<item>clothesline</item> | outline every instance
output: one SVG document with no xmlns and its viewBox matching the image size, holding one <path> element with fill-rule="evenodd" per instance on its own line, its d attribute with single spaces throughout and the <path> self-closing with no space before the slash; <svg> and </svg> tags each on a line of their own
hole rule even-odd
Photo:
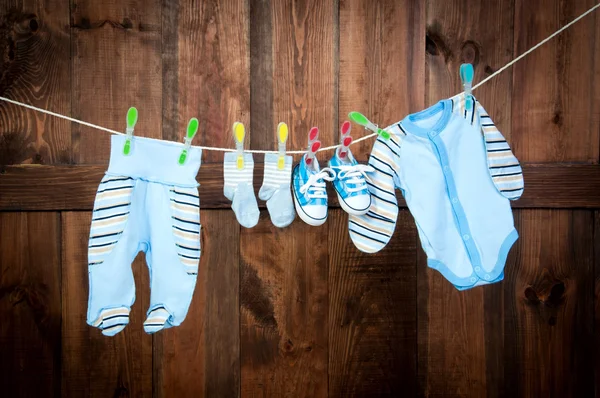
<svg viewBox="0 0 600 398">
<path fill-rule="evenodd" d="M 558 30 L 531 48 L 508 63 L 472 87 L 473 91 L 504 71 L 567 29 L 580 20 L 600 7 L 600 3 L 598 3 Z M 7 98 L 0 95 L 0 100 L 66 120 L 75 123 L 113 134 L 121 135 L 125 135 L 124 133 L 67 116 Z M 236 152 L 235 148 L 228 148 L 205 146 L 192 146 L 206 151 Z M 279 153 L 278 151 L 272 150 L 256 150 L 249 149 L 244 152 L 265 154 L 272 153 Z M 371 138 L 377 136 L 377 133 L 372 133 L 352 141 L 351 145 Z M 319 149 L 319 152 L 336 149 L 342 145 L 337 144 Z M 293 150 L 285 152 L 288 154 L 304 154 L 307 150 Z M 181 143 L 182 147 L 185 144 Z"/>
</svg>

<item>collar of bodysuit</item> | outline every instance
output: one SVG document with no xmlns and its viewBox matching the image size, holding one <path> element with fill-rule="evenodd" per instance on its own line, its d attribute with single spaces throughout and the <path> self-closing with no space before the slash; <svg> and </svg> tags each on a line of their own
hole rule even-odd
<svg viewBox="0 0 600 398">
<path fill-rule="evenodd" d="M 441 100 L 436 104 L 422 111 L 408 115 L 400 122 L 406 133 L 414 134 L 420 136 L 426 137 L 439 134 L 447 125 L 450 119 L 452 111 L 452 106 L 450 100 Z M 437 122 L 431 127 L 426 128 L 419 126 L 416 122 L 430 118 L 440 113 L 442 113 Z"/>
</svg>

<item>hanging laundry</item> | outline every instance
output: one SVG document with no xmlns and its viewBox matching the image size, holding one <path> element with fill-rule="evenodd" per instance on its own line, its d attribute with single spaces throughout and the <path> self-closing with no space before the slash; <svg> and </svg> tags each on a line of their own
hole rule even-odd
<svg viewBox="0 0 600 398">
<path fill-rule="evenodd" d="M 279 123 L 277 132 L 279 154 L 266 154 L 264 162 L 264 173 L 263 184 L 260 189 L 259 194 L 260 199 L 267 202 L 267 207 L 272 223 L 279 228 L 283 228 L 291 224 L 295 218 L 294 204 L 291 194 L 291 176 L 292 156 L 285 155 L 286 142 L 288 137 L 288 126 L 284 123 Z"/>
<path fill-rule="evenodd" d="M 352 240 L 361 251 L 374 252 L 384 247 L 391 237 L 397 214 L 394 188 L 400 188 L 416 222 L 422 246 L 428 257 L 428 265 L 437 270 L 459 290 L 502 280 L 504 266 L 508 252 L 518 237 L 518 232 L 514 229 L 512 212 L 506 195 L 516 198 L 522 192 L 523 186 L 520 166 L 505 141 L 502 150 L 511 153 L 489 163 L 489 154 L 484 129 L 493 122 L 473 96 L 474 105 L 470 110 L 466 107 L 465 94 L 442 101 L 426 110 L 408 116 L 388 130 L 392 135 L 388 142 L 380 138 L 376 142 L 369 162 L 377 171 L 371 176 L 374 186 L 369 186 L 375 201 L 365 216 L 350 217 L 349 226 Z M 519 179 L 498 183 L 492 179 L 499 176 L 495 170 L 511 171 Z"/>
<path fill-rule="evenodd" d="M 129 312 L 135 298 L 135 287 L 131 265 L 138 252 L 144 252 L 150 272 L 150 306 L 144 326 L 146 333 L 153 333 L 162 329 L 179 325 L 185 320 L 195 286 L 201 250 L 200 243 L 200 232 L 199 199 L 196 178 L 201 162 L 201 149 L 189 148 L 184 165 L 177 163 L 181 155 L 181 146 L 170 142 L 130 136 L 112 136 L 110 161 L 108 169 L 98 188 L 93 209 L 88 251 L 89 297 L 87 320 L 88 324 L 101 329 L 104 335 L 111 336 L 123 330 L 129 322 Z"/>
</svg>

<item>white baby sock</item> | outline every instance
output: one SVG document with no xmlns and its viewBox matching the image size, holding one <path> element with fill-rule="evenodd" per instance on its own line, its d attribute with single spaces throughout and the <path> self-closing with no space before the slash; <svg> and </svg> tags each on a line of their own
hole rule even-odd
<svg viewBox="0 0 600 398">
<path fill-rule="evenodd" d="M 265 154 L 264 175 L 263 184 L 259 192 L 259 198 L 267 202 L 267 208 L 269 212 L 272 223 L 277 227 L 282 228 L 291 224 L 295 217 L 295 212 L 290 189 L 292 160 L 292 156 L 284 156 L 285 162 L 284 168 L 280 170 L 277 166 L 279 157 L 279 154 Z"/>
<path fill-rule="evenodd" d="M 254 165 L 252 155 L 248 153 L 244 154 L 244 167 L 241 171 L 237 169 L 237 153 L 226 153 L 224 157 L 224 194 L 228 199 L 232 201 L 232 208 L 240 225 L 247 228 L 253 228 L 258 222 L 260 213 L 258 207 L 253 188 L 253 169 Z"/>
</svg>

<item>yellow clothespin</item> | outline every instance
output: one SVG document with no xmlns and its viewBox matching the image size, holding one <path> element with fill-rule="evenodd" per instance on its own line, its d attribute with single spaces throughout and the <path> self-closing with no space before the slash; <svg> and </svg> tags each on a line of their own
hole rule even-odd
<svg viewBox="0 0 600 398">
<path fill-rule="evenodd" d="M 240 122 L 235 122 L 233 125 L 233 134 L 236 145 L 237 159 L 237 169 L 242 170 L 244 167 L 244 150 L 243 145 L 244 147 L 245 130 L 244 125 Z"/>
<path fill-rule="evenodd" d="M 278 147 L 279 156 L 277 166 L 279 170 L 283 170 L 285 167 L 286 143 L 288 136 L 288 127 L 286 123 L 280 122 L 277 127 Z"/>
</svg>

